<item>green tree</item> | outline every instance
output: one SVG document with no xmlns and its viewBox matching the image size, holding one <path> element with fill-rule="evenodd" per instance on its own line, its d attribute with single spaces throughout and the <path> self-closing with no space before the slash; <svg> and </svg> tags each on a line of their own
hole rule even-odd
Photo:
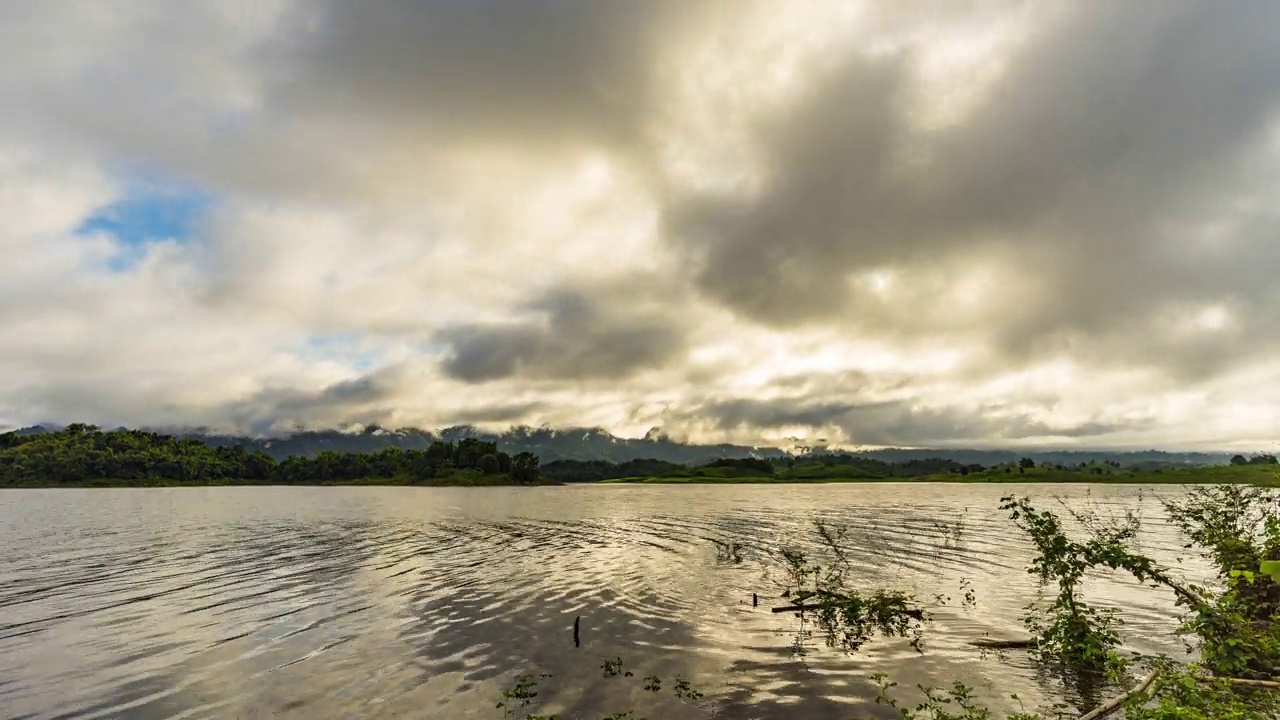
<svg viewBox="0 0 1280 720">
<path fill-rule="evenodd" d="M 538 457 L 528 452 L 522 452 L 512 457 L 512 478 L 514 482 L 522 484 L 531 484 L 537 481 L 539 477 L 539 462 Z"/>
</svg>

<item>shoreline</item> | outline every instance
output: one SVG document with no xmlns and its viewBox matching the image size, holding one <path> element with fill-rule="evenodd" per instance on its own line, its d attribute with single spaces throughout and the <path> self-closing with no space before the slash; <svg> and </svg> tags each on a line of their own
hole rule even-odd
<svg viewBox="0 0 1280 720">
<path fill-rule="evenodd" d="M 685 476 L 620 478 L 578 482 L 544 480 L 530 484 L 498 481 L 483 482 L 424 482 L 393 478 L 369 478 L 352 481 L 285 483 L 255 480 L 223 479 L 195 481 L 102 479 L 65 483 L 49 482 L 0 485 L 0 490 L 19 489 L 165 488 L 204 487 L 450 487 L 460 488 L 650 485 L 814 485 L 837 484 L 911 484 L 916 483 L 1037 485 L 1062 484 L 1133 485 L 1186 485 L 1249 484 L 1274 487 L 1280 486 L 1280 474 L 1273 470 L 1248 470 L 1227 466 L 1154 471 L 1138 471 L 1109 475 L 1103 475 L 1066 471 L 1033 471 L 1026 474 L 978 473 L 967 475 L 929 475 L 906 477 L 853 477 L 797 478 L 757 476 Z"/>
</svg>

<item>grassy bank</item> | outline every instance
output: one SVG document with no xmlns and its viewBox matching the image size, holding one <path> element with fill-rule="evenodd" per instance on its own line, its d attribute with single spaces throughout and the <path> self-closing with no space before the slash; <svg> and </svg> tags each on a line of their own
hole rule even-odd
<svg viewBox="0 0 1280 720">
<path fill-rule="evenodd" d="M 10 484 L 0 484 L 0 489 L 97 488 L 131 488 L 265 486 L 274 487 L 359 487 L 380 486 L 403 487 L 483 487 L 560 485 L 561 483 L 540 480 L 533 483 L 516 483 L 507 475 L 478 476 L 460 473 L 455 476 L 418 480 L 408 477 L 375 477 L 350 480 L 316 481 L 286 483 L 267 480 L 223 478 L 182 481 L 160 478 L 134 479 L 121 479 L 99 478 L 75 482 L 29 482 Z"/>
</svg>

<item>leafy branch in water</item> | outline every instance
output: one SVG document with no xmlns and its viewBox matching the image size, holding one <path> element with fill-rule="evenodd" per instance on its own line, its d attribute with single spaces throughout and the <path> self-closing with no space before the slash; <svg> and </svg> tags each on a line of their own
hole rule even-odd
<svg viewBox="0 0 1280 720">
<path fill-rule="evenodd" d="M 844 546 L 845 529 L 834 528 L 819 520 L 816 524 L 816 531 L 824 554 L 815 558 L 798 549 L 788 548 L 780 551 L 787 578 L 785 595 L 790 597 L 802 616 L 812 616 L 829 646 L 855 652 L 878 633 L 883 636 L 909 638 L 916 651 L 922 651 L 922 624 L 928 618 L 917 606 L 915 596 L 904 592 L 881 589 L 863 593 L 846 586 L 846 576 L 851 568 Z M 800 649 L 804 633 L 803 627 L 796 646 Z"/>
<path fill-rule="evenodd" d="M 941 691 L 929 686 L 918 685 L 917 689 L 924 695 L 924 700 L 913 707 L 902 705 L 899 700 L 891 695 L 891 690 L 898 684 L 888 680 L 888 676 L 883 673 L 878 673 L 872 677 L 880 689 L 875 704 L 887 706 L 898 712 L 900 720 L 991 720 L 992 716 L 989 709 L 976 703 L 972 694 L 972 689 L 957 681 L 949 690 Z M 1039 716 L 1023 712 L 1008 716 L 1007 720 L 1040 720 Z M 1012 694 L 1011 699 L 1021 704 L 1017 696 Z"/>
<path fill-rule="evenodd" d="M 1039 661 L 1065 670 L 1119 679 L 1128 662 L 1116 650 L 1120 645 L 1119 623 L 1112 610 L 1093 608 L 1081 596 L 1080 587 L 1085 575 L 1096 567 L 1127 571 L 1140 581 L 1173 589 L 1178 603 L 1193 613 L 1179 631 L 1199 639 L 1201 661 L 1187 665 L 1165 658 L 1146 659 L 1155 669 L 1134 687 L 1082 716 L 1079 720 L 1096 720 L 1123 710 L 1125 720 L 1274 720 L 1280 713 L 1280 619 L 1280 585 L 1273 574 L 1280 566 L 1280 496 L 1267 489 L 1245 486 L 1216 486 L 1196 488 L 1181 499 L 1164 503 L 1172 520 L 1190 540 L 1186 548 L 1198 548 L 1214 563 L 1222 589 L 1216 592 L 1182 583 L 1154 561 L 1130 549 L 1139 527 L 1136 517 L 1128 513 L 1122 522 L 1102 524 L 1089 515 L 1071 513 L 1087 532 L 1086 540 L 1071 539 L 1057 514 L 1036 509 L 1027 498 L 1005 497 L 1001 506 L 1032 541 L 1038 553 L 1027 570 L 1044 585 L 1058 588 L 1054 603 L 1045 609 L 1032 605 L 1025 619 L 1035 638 L 1032 650 Z M 968 688 L 958 684 L 945 693 L 921 686 L 925 700 L 913 708 L 900 706 L 888 693 L 894 684 L 877 675 L 881 695 L 876 702 L 895 708 L 902 720 L 990 720 L 991 711 L 973 702 Z M 1040 717 L 1020 711 L 1007 720 L 1036 720 Z"/>
<path fill-rule="evenodd" d="M 1125 571 L 1144 584 L 1167 587 L 1190 615 L 1179 631 L 1198 642 L 1201 660 L 1187 665 L 1165 657 L 1143 659 L 1150 672 L 1131 687 L 1076 719 L 1097 720 L 1122 712 L 1125 720 L 1274 720 L 1280 716 L 1280 512 L 1280 497 L 1268 490 L 1242 486 L 1200 487 L 1165 505 L 1174 524 L 1214 564 L 1218 582 L 1212 589 L 1182 583 L 1167 570 L 1131 548 L 1138 531 L 1138 518 L 1128 513 L 1121 522 L 1102 523 L 1093 517 L 1067 509 L 1083 529 L 1076 540 L 1056 513 L 1035 508 L 1027 498 L 1003 497 L 1001 506 L 1037 549 L 1027 571 L 1057 591 L 1052 605 L 1031 607 L 1025 619 L 1034 635 L 1033 654 L 1041 663 L 1076 675 L 1120 682 L 1129 663 L 1117 650 L 1121 642 L 1119 620 L 1111 610 L 1090 606 L 1080 590 L 1087 573 L 1100 568 Z M 817 523 L 820 550 L 812 554 L 790 548 L 781 552 L 781 563 L 787 575 L 786 592 L 801 616 L 801 639 L 807 618 L 815 618 L 829 645 L 854 652 L 876 635 L 910 638 L 918 651 L 926 614 L 915 605 L 915 596 L 891 590 L 856 591 L 847 586 L 852 568 L 844 549 L 845 532 Z M 893 696 L 896 685 L 879 673 L 877 703 L 895 711 L 899 720 L 995 720 L 993 712 L 976 701 L 970 688 L 957 682 L 945 690 L 916 686 L 923 699 L 910 705 Z M 508 720 L 555 720 L 553 715 L 524 715 L 538 696 L 538 676 L 522 675 L 498 705 Z M 695 703 L 704 696 L 678 675 L 667 687 L 681 701 Z M 602 663 L 604 677 L 634 677 L 619 658 Z M 662 693 L 665 681 L 654 674 L 637 681 L 650 693 Z M 1042 720 L 1041 716 L 1022 710 L 1007 716 L 1005 720 Z M 631 709 L 603 720 L 643 720 Z M 967 605 L 972 605 L 972 588 L 962 583 Z"/>
<path fill-rule="evenodd" d="M 1084 542 L 1072 540 L 1065 533 L 1060 519 L 1053 512 L 1034 509 L 1028 498 L 1002 497 L 1001 508 L 1009 513 L 1012 521 L 1030 537 L 1038 552 L 1027 571 L 1036 576 L 1042 586 L 1057 585 L 1057 595 L 1052 605 L 1046 609 L 1030 605 L 1023 619 L 1035 639 L 1034 652 L 1040 660 L 1074 671 L 1119 677 L 1127 665 L 1126 660 L 1114 650 L 1119 644 L 1118 619 L 1111 610 L 1094 608 L 1082 599 L 1080 586 L 1087 572 L 1098 565 L 1113 568 L 1142 566 L 1128 547 L 1139 527 L 1131 514 L 1124 523 L 1094 528 L 1092 536 Z"/>
<path fill-rule="evenodd" d="M 1202 662 L 1214 674 L 1250 678 L 1262 678 L 1280 675 L 1280 585 L 1269 571 L 1269 561 L 1280 556 L 1280 495 L 1262 488 L 1247 486 L 1196 487 L 1181 500 L 1164 503 L 1171 518 L 1183 531 L 1193 545 L 1202 548 L 1214 563 L 1218 578 L 1224 589 L 1217 595 L 1192 604 L 1195 613 L 1181 630 L 1199 636 Z"/>
</svg>

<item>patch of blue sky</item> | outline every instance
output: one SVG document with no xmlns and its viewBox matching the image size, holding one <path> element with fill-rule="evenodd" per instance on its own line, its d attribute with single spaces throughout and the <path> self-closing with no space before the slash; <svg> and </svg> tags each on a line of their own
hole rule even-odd
<svg viewBox="0 0 1280 720">
<path fill-rule="evenodd" d="M 197 231 L 201 219 L 214 204 L 214 196 L 204 191 L 179 182 L 164 183 L 152 180 L 128 183 L 124 197 L 113 204 L 100 208 L 77 228 L 77 235 L 104 233 L 114 236 L 125 251 L 109 263 L 112 269 L 118 271 L 125 270 L 145 254 L 147 245 L 162 242 L 186 243 Z"/>
<path fill-rule="evenodd" d="M 306 341 L 306 351 L 310 357 L 320 360 L 336 362 L 361 372 L 366 372 L 375 368 L 380 362 L 381 358 L 379 354 L 369 349 L 368 344 L 360 334 L 355 332 L 332 332 L 312 334 Z"/>
</svg>

